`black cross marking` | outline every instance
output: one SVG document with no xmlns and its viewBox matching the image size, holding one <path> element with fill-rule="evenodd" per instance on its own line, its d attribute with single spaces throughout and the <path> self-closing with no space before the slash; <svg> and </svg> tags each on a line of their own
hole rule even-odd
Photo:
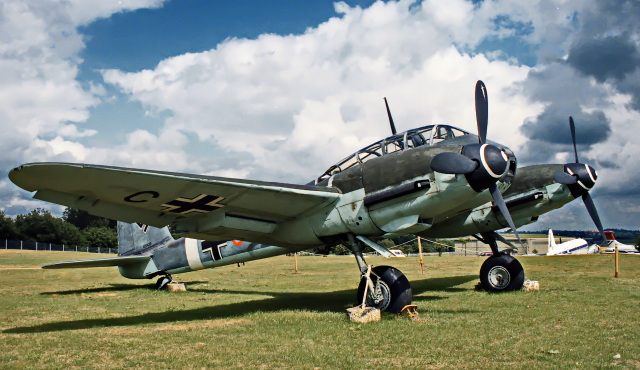
<svg viewBox="0 0 640 370">
<path fill-rule="evenodd" d="M 210 252 L 213 261 L 217 261 L 221 259 L 222 259 L 220 248 L 226 246 L 226 243 L 222 243 L 217 245 L 211 245 L 216 243 L 206 242 L 202 242 L 203 246 L 205 246 L 209 243 L 209 247 L 205 249 L 201 249 L 203 253 Z"/>
<path fill-rule="evenodd" d="M 144 232 L 142 233 L 147 233 L 149 226 L 150 225 L 141 224 L 143 223 L 137 223 L 136 221 L 137 226 Z"/>
<path fill-rule="evenodd" d="M 185 215 L 194 212 L 203 213 L 207 213 L 222 207 L 225 205 L 218 203 L 226 198 L 204 194 L 202 194 L 191 199 L 185 198 L 178 198 L 161 205 L 166 208 L 162 212 L 171 212 Z"/>
</svg>

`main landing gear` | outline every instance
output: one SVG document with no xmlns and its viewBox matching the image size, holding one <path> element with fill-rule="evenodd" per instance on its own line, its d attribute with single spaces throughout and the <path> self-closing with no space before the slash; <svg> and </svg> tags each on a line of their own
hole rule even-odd
<svg viewBox="0 0 640 370">
<path fill-rule="evenodd" d="M 404 307 L 412 303 L 412 293 L 409 281 L 404 274 L 394 267 L 388 266 L 379 266 L 373 267 L 370 272 L 363 256 L 360 242 L 353 238 L 349 238 L 348 245 L 355 256 L 362 275 L 357 292 L 357 303 L 360 304 L 363 302 L 365 291 L 367 295 L 366 300 L 366 306 L 380 309 L 382 311 L 396 313 L 400 312 Z"/>
<path fill-rule="evenodd" d="M 163 290 L 167 288 L 167 285 L 173 281 L 171 276 L 170 274 L 166 274 L 158 279 L 156 283 L 156 290 Z"/>
<path fill-rule="evenodd" d="M 492 292 L 500 292 L 520 290 L 523 286 L 525 279 L 524 269 L 518 260 L 509 255 L 499 252 L 496 240 L 496 233 L 483 234 L 480 240 L 490 245 L 493 253 L 482 265 L 480 271 L 480 279 L 482 287 L 487 291 Z"/>
</svg>

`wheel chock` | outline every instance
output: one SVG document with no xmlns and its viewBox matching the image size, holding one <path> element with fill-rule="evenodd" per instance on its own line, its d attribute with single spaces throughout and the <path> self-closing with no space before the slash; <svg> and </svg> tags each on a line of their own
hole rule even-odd
<svg viewBox="0 0 640 370">
<path fill-rule="evenodd" d="M 522 289 L 522 290 L 526 292 L 533 291 L 538 291 L 540 290 L 540 286 L 538 281 L 529 280 L 527 279 L 524 283 Z"/>
<path fill-rule="evenodd" d="M 172 281 L 173 282 L 168 283 L 166 286 L 167 291 L 172 292 L 185 292 L 187 291 L 185 283 L 181 283 Z"/>
<path fill-rule="evenodd" d="M 398 316 L 401 316 L 405 314 L 408 315 L 411 320 L 415 320 L 418 318 L 417 305 L 405 305 L 398 314 Z"/>
<path fill-rule="evenodd" d="M 371 307 L 364 307 L 359 305 L 354 307 L 347 309 L 347 315 L 350 321 L 360 323 L 376 322 L 381 320 L 381 314 L 379 309 Z"/>
</svg>

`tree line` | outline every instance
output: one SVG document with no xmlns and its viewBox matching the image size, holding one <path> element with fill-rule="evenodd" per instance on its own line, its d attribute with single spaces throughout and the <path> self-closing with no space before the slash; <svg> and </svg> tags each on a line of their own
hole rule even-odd
<svg viewBox="0 0 640 370">
<path fill-rule="evenodd" d="M 117 248 L 117 234 L 115 221 L 91 215 L 84 211 L 72 208 L 66 208 L 61 218 L 52 215 L 50 211 L 38 208 L 26 214 L 16 216 L 15 220 L 7 216 L 4 212 L 0 210 L 0 239 L 17 240 L 57 244 Z"/>
</svg>

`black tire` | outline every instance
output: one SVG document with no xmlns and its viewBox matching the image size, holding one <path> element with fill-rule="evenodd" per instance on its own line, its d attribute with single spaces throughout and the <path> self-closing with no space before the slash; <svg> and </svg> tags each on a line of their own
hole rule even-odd
<svg viewBox="0 0 640 370">
<path fill-rule="evenodd" d="M 492 292 L 502 292 L 520 290 L 523 286 L 525 279 L 524 269 L 518 260 L 511 256 L 504 254 L 498 254 L 490 257 L 484 262 L 480 270 L 480 279 L 482 287 L 487 291 Z"/>
<path fill-rule="evenodd" d="M 156 283 L 156 290 L 163 290 L 167 288 L 167 285 L 173 280 L 169 277 L 167 276 L 163 276 L 159 278 Z"/>
<path fill-rule="evenodd" d="M 381 281 L 379 285 L 382 299 L 375 303 L 369 292 L 366 305 L 370 307 L 374 307 L 386 312 L 398 313 L 407 305 L 412 304 L 412 293 L 409 281 L 404 274 L 394 267 L 388 266 L 377 266 L 372 269 L 371 278 L 376 285 L 379 276 Z M 362 278 L 358 287 L 357 296 L 357 304 L 362 304 L 366 282 L 366 278 Z"/>
</svg>

